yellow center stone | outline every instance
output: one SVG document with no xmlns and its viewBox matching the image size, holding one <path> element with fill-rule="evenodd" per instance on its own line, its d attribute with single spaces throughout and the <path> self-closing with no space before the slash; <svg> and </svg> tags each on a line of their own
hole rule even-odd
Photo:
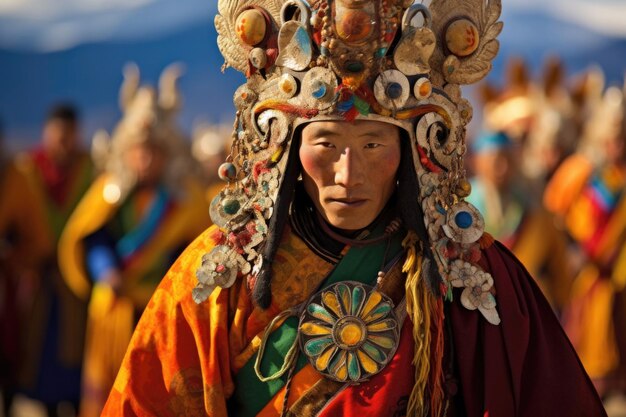
<svg viewBox="0 0 626 417">
<path fill-rule="evenodd" d="M 349 347 L 357 345 L 361 341 L 363 334 L 363 329 L 359 324 L 355 323 L 348 323 L 342 327 L 339 334 L 339 337 L 342 343 Z"/>
</svg>

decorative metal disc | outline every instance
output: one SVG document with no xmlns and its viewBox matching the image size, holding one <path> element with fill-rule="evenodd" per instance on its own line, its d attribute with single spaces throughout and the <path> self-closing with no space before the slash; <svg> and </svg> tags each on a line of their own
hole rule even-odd
<svg viewBox="0 0 626 417">
<path fill-rule="evenodd" d="M 463 201 L 455 205 L 448 210 L 446 218 L 446 222 L 443 226 L 444 232 L 448 237 L 456 242 L 463 244 L 467 244 L 475 242 L 484 234 L 484 219 L 478 210 L 471 204 Z"/>
<path fill-rule="evenodd" d="M 313 108 L 323 109 L 328 108 L 335 97 L 335 92 L 338 84 L 336 75 L 332 70 L 322 67 L 314 67 L 306 73 L 302 81 L 302 91 L 301 95 L 304 99 L 307 106 Z"/>
<path fill-rule="evenodd" d="M 399 342 L 399 323 L 394 311 L 393 301 L 387 296 L 373 288 L 358 282 L 344 281 L 333 285 L 323 290 L 312 297 L 301 317 L 299 326 L 301 350 L 308 358 L 312 366 L 329 379 L 342 382 L 359 383 L 380 372 L 388 363 L 395 353 Z"/>
<path fill-rule="evenodd" d="M 410 94 L 410 85 L 406 76 L 397 70 L 387 70 L 380 74 L 374 85 L 374 93 L 377 100 L 382 106 L 390 110 L 397 109 L 401 109 L 406 103 Z"/>
<path fill-rule="evenodd" d="M 237 228 L 236 224 L 240 226 L 246 223 L 250 216 L 245 209 L 249 199 L 239 191 L 223 190 L 216 196 L 215 196 L 210 205 L 210 216 L 213 223 L 219 227 L 223 228 L 230 223 L 232 227 Z"/>
</svg>

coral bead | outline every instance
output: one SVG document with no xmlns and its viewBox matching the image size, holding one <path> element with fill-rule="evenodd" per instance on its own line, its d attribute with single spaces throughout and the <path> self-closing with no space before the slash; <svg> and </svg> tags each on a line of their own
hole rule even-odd
<svg viewBox="0 0 626 417">
<path fill-rule="evenodd" d="M 477 27 L 474 23 L 467 19 L 460 19 L 451 23 L 446 30 L 446 44 L 451 53 L 457 56 L 462 57 L 470 55 L 476 51 L 479 45 L 480 37 Z"/>
<path fill-rule="evenodd" d="M 236 167 L 232 163 L 226 162 L 221 165 L 218 169 L 218 175 L 221 180 L 226 181 L 232 181 L 236 179 L 237 173 Z"/>
<path fill-rule="evenodd" d="M 250 46 L 254 46 L 260 43 L 266 37 L 267 26 L 265 18 L 260 11 L 253 9 L 249 9 L 241 13 L 236 20 L 236 31 L 237 35 L 242 42 Z"/>
</svg>

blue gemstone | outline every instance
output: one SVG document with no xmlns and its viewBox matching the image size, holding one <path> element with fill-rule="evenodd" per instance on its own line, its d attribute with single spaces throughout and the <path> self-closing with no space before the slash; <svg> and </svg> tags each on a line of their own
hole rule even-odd
<svg viewBox="0 0 626 417">
<path fill-rule="evenodd" d="M 337 106 L 337 110 L 341 112 L 346 112 L 350 110 L 354 105 L 354 97 L 350 97 L 350 99 L 338 103 Z"/>
<path fill-rule="evenodd" d="M 473 222 L 473 220 L 472 216 L 469 212 L 465 211 L 461 211 L 456 214 L 455 218 L 455 222 L 458 227 L 462 229 L 466 229 L 472 226 Z"/>
<path fill-rule="evenodd" d="M 313 90 L 311 94 L 316 99 L 320 99 L 324 97 L 326 95 L 327 91 L 327 86 L 323 83 L 319 82 L 314 85 L 314 86 Z"/>
<path fill-rule="evenodd" d="M 389 83 L 386 87 L 385 92 L 387 96 L 388 97 L 393 100 L 397 99 L 401 96 L 403 91 L 402 87 L 399 83 L 395 82 L 391 82 L 393 83 Z"/>
<path fill-rule="evenodd" d="M 387 48 L 379 48 L 375 53 L 375 57 L 377 58 L 381 58 L 385 56 L 387 52 Z"/>
</svg>

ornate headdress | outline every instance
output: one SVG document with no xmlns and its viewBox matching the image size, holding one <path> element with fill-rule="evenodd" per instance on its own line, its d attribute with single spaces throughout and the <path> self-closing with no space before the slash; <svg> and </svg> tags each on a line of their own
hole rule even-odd
<svg viewBox="0 0 626 417">
<path fill-rule="evenodd" d="M 594 163 L 594 166 L 601 166 L 605 164 L 609 156 L 606 153 L 606 144 L 609 142 L 626 138 L 626 79 L 623 88 L 612 86 L 606 89 L 601 99 L 596 105 L 585 122 L 584 128 L 580 139 L 579 150 Z"/>
<path fill-rule="evenodd" d="M 197 270 L 198 284 L 192 293 L 197 303 L 205 300 L 216 286 L 229 287 L 240 273 L 247 275 L 257 303 L 266 308 L 270 301 L 256 290 L 269 282 L 269 268 L 286 214 L 282 199 L 289 197 L 297 171 L 291 140 L 295 128 L 300 124 L 316 120 L 374 120 L 395 124 L 407 132 L 415 181 L 412 189 L 404 197 L 416 200 L 414 217 L 421 216 L 422 244 L 437 267 L 439 282 L 428 283 L 435 294 L 452 297 L 451 287 L 465 287 L 461 301 L 467 308 L 480 310 L 491 323 L 500 323 L 491 289 L 494 280 L 476 266 L 480 253 L 479 241 L 483 234 L 483 220 L 477 210 L 463 200 L 470 192 L 463 168 L 466 126 L 472 117 L 472 106 L 462 97 L 460 85 L 477 82 L 488 73 L 499 48 L 496 38 L 502 29 L 500 0 L 435 0 L 428 6 L 405 0 L 219 0 L 216 20 L 219 47 L 225 59 L 224 67 L 232 67 L 246 74 L 247 82 L 236 91 L 234 101 L 237 109 L 231 157 L 220 169 L 220 176 L 230 183 L 213 201 L 211 212 L 213 220 L 225 233 L 224 243 L 204 256 L 202 266 Z"/>
<path fill-rule="evenodd" d="M 104 197 L 115 202 L 122 201 L 135 184 L 135 179 L 124 164 L 123 154 L 131 145 L 148 142 L 160 146 L 166 152 L 168 159 L 165 176 L 165 181 L 173 192 L 179 189 L 180 179 L 186 175 L 191 159 L 183 132 L 178 128 L 175 118 L 181 106 L 181 97 L 177 87 L 182 68 L 177 64 L 172 64 L 163 71 L 159 83 L 159 92 L 149 86 L 140 86 L 140 76 L 138 67 L 134 64 L 128 64 L 124 70 L 124 81 L 120 90 L 120 106 L 124 114 L 110 138 L 106 131 L 98 131 L 94 136 L 92 146 L 92 157 L 98 169 L 111 174 L 111 182 L 107 188 L 108 194 Z"/>
</svg>

